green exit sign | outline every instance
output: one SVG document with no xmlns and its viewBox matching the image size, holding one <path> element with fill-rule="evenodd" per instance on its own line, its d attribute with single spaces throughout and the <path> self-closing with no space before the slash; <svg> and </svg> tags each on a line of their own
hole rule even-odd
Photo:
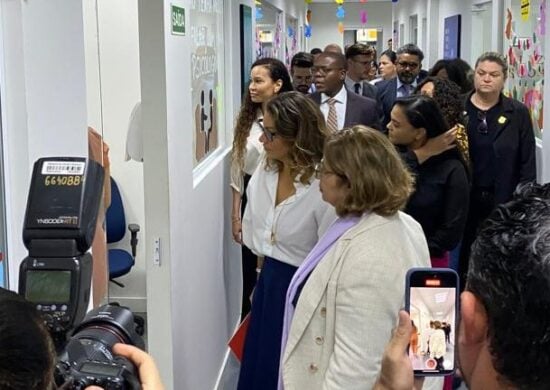
<svg viewBox="0 0 550 390">
<path fill-rule="evenodd" d="M 185 35 L 185 8 L 181 7 L 171 4 L 171 17 L 172 35 Z"/>
</svg>

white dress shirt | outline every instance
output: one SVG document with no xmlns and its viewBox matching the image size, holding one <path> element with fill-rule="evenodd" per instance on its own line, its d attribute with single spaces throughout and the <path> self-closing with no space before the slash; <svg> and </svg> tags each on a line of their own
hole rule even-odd
<svg viewBox="0 0 550 390">
<path fill-rule="evenodd" d="M 242 171 L 236 161 L 232 161 L 230 172 L 230 186 L 242 194 L 244 185 L 243 180 L 244 174 L 252 175 L 256 169 L 263 157 L 264 153 L 263 145 L 259 139 L 262 134 L 262 130 L 256 121 L 264 117 L 259 110 L 256 119 L 252 124 L 246 144 L 246 149 L 244 155 L 244 165 Z"/>
<path fill-rule="evenodd" d="M 313 178 L 310 185 L 303 185 L 299 181 L 294 184 L 296 189 L 295 193 L 275 207 L 278 178 L 278 173 L 276 169 L 266 169 L 264 160 L 253 174 L 247 189 L 248 202 L 244 214 L 242 224 L 243 243 L 258 256 L 268 256 L 288 264 L 298 267 L 305 258 L 321 236 L 336 218 L 334 208 L 329 204 L 323 201 L 319 188 L 319 180 Z"/>
<path fill-rule="evenodd" d="M 342 87 L 338 93 L 333 97 L 336 101 L 335 106 L 337 117 L 338 125 L 338 129 L 342 129 L 344 128 L 346 108 L 347 104 L 347 90 L 343 84 Z M 324 93 L 321 93 L 321 100 L 320 109 L 326 121 L 328 117 L 329 106 L 327 101 L 330 97 Z"/>
</svg>

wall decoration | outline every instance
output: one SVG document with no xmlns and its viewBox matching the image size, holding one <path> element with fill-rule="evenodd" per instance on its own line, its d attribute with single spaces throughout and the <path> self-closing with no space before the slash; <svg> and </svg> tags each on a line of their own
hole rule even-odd
<svg viewBox="0 0 550 390">
<path fill-rule="evenodd" d="M 345 18 L 345 10 L 343 6 L 339 6 L 337 9 L 336 14 L 337 19 L 341 20 Z"/>
<path fill-rule="evenodd" d="M 222 87 L 223 83 L 223 73 L 222 68 L 224 60 L 223 23 L 223 4 L 221 0 L 209 0 L 211 1 L 191 2 L 189 17 L 190 28 L 188 30 L 191 42 L 191 98 L 193 110 L 193 128 L 194 168 L 219 146 L 219 139 L 218 124 L 222 116 L 220 108 L 223 101 Z"/>
<path fill-rule="evenodd" d="M 368 15 L 367 10 L 363 9 L 361 10 L 360 11 L 360 18 L 361 24 L 365 25 L 367 23 L 368 19 Z"/>
<path fill-rule="evenodd" d="M 504 34 L 506 47 L 505 54 L 508 65 L 508 75 L 504 91 L 505 95 L 512 97 L 524 103 L 528 108 L 532 118 L 535 135 L 541 138 L 543 129 L 543 99 L 544 67 L 544 52 L 546 0 L 531 1 L 530 16 L 527 21 L 522 19 L 522 13 L 525 9 L 525 2 L 518 0 L 514 0 L 506 11 Z"/>
<path fill-rule="evenodd" d="M 255 57 L 254 52 L 252 21 L 252 8 L 246 5 L 242 4 L 240 6 L 240 42 L 241 64 L 241 96 L 243 96 L 249 83 L 250 75 L 250 69 Z"/>
<path fill-rule="evenodd" d="M 461 24 L 461 14 L 452 16 L 444 18 L 444 59 L 452 59 L 460 57 L 460 46 Z"/>
<path fill-rule="evenodd" d="M 297 34 L 298 24 L 298 20 L 287 15 L 286 20 L 286 25 L 287 31 L 285 37 L 285 63 L 289 69 L 290 67 L 290 63 L 292 58 L 298 51 L 298 41 Z"/>
</svg>

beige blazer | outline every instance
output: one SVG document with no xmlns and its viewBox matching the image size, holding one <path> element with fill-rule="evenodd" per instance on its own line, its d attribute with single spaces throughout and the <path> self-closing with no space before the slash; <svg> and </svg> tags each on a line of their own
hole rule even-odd
<svg viewBox="0 0 550 390">
<path fill-rule="evenodd" d="M 361 389 L 371 389 L 379 371 L 381 359 L 386 344 L 397 321 L 398 310 L 404 306 L 405 274 L 410 267 L 430 267 L 430 261 L 427 243 L 420 225 L 408 215 L 400 212 L 390 217 L 383 217 L 373 213 L 365 215 L 358 224 L 343 235 L 333 246 L 313 271 L 303 288 L 295 311 L 282 361 L 282 373 L 285 390 L 330 389 L 346 390 Z"/>
</svg>

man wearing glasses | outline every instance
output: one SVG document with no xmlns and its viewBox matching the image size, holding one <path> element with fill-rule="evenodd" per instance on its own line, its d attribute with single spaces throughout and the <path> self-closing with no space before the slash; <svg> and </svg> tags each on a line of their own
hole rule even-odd
<svg viewBox="0 0 550 390">
<path fill-rule="evenodd" d="M 313 73 L 316 92 L 309 95 L 320 107 L 326 121 L 328 129 L 333 132 L 349 127 L 360 124 L 381 130 L 376 101 L 347 90 L 344 84 L 346 73 L 346 60 L 343 54 L 324 52 L 317 57 L 314 61 Z"/>
<path fill-rule="evenodd" d="M 348 47 L 345 54 L 347 63 L 347 74 L 345 80 L 345 84 L 348 90 L 360 95 L 374 99 L 376 99 L 376 87 L 368 82 L 369 74 L 372 67 L 372 62 L 374 58 L 374 52 L 372 48 L 364 44 L 357 43 Z"/>
<path fill-rule="evenodd" d="M 393 104 L 397 98 L 409 96 L 413 91 L 419 82 L 426 76 L 426 72 L 422 70 L 422 61 L 424 57 L 423 53 L 415 44 L 406 44 L 398 49 L 396 53 L 397 57 L 396 67 L 397 77 L 377 83 L 377 101 L 381 104 L 384 117 L 382 125 L 384 129 L 390 120 L 390 115 Z"/>
<path fill-rule="evenodd" d="M 508 68 L 505 58 L 498 53 L 488 52 L 481 55 L 476 61 L 474 76 L 474 90 L 466 100 L 466 110 L 469 119 L 467 129 L 471 162 L 472 186 L 470 198 L 470 207 L 461 250 L 459 268 L 462 284 L 467 274 L 470 247 L 476 237 L 480 225 L 497 205 L 510 201 L 517 184 L 536 180 L 535 141 L 531 118 L 527 107 L 520 102 L 504 96 L 502 92 L 507 75 Z"/>
</svg>

